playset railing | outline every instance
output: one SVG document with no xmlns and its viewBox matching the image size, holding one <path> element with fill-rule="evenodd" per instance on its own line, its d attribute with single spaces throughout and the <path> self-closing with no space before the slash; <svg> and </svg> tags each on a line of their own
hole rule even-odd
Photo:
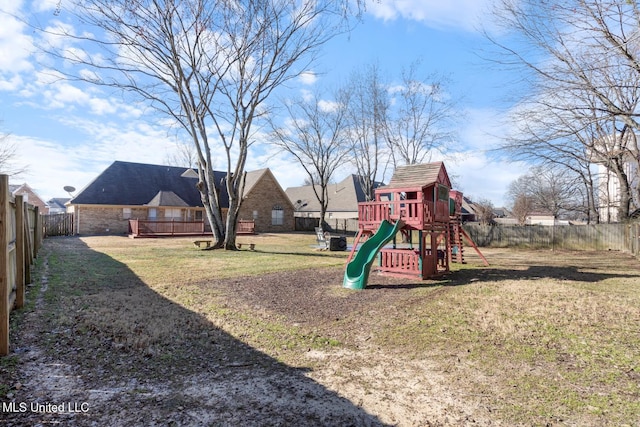
<svg viewBox="0 0 640 427">
<path fill-rule="evenodd" d="M 400 219 L 404 222 L 406 226 L 417 229 L 423 229 L 425 225 L 438 221 L 446 222 L 449 218 L 449 207 L 448 203 L 441 202 L 441 203 L 428 202 L 417 200 L 400 200 L 398 201 L 380 201 L 359 203 L 358 208 L 360 227 L 364 229 L 375 230 L 380 223 L 384 220 L 393 221 Z"/>
<path fill-rule="evenodd" d="M 378 267 L 380 271 L 396 274 L 409 275 L 421 275 L 421 268 L 420 256 L 418 251 L 403 249 L 383 249 L 380 253 L 380 266 Z"/>
</svg>

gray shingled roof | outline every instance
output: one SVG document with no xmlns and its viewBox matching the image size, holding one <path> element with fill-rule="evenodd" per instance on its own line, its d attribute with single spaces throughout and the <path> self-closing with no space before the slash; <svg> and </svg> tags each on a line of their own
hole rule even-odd
<svg viewBox="0 0 640 427">
<path fill-rule="evenodd" d="M 53 198 L 46 202 L 49 206 L 49 207 L 61 209 L 65 209 L 65 203 L 66 203 L 71 199 L 69 198 Z"/>
<path fill-rule="evenodd" d="M 342 181 L 338 183 L 330 184 L 328 188 L 329 192 L 329 201 L 327 210 L 331 212 L 346 212 L 357 211 L 357 203 L 366 201 L 365 195 L 357 175 L 350 175 Z M 309 185 L 305 186 L 287 188 L 285 192 L 296 209 L 302 212 L 316 212 L 320 211 L 320 205 L 313 191 L 312 186 Z M 316 186 L 319 193 L 320 187 Z M 382 183 L 375 183 L 379 186 Z"/>
<path fill-rule="evenodd" d="M 186 168 L 167 166 L 115 161 L 93 181 L 71 200 L 71 204 L 125 205 L 138 206 L 149 204 L 161 192 L 170 192 L 181 199 L 188 206 L 203 206 L 200 198 L 200 194 L 196 186 L 197 178 L 183 177 Z M 222 207 L 228 207 L 228 197 L 223 185 L 220 197 Z M 214 172 L 214 177 L 217 182 L 221 182 L 226 173 L 222 172 Z"/>
</svg>

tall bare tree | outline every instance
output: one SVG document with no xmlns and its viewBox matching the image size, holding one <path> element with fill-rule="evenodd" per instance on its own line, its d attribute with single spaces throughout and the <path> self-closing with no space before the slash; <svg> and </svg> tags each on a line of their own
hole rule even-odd
<svg viewBox="0 0 640 427">
<path fill-rule="evenodd" d="M 495 15 L 510 37 L 500 39 L 487 35 L 505 56 L 494 58 L 502 65 L 515 65 L 523 79 L 518 83 L 529 90 L 529 96 L 525 97 L 513 117 L 513 122 L 529 123 L 505 145 L 510 154 L 525 151 L 529 157 L 538 162 L 552 162 L 580 172 L 589 198 L 590 216 L 597 218 L 596 188 L 590 166 L 594 162 L 602 164 L 619 180 L 621 190 L 619 211 L 621 220 L 628 216 L 633 201 L 640 198 L 640 187 L 625 175 L 624 170 L 629 163 L 637 170 L 640 165 L 638 146 L 635 138 L 621 138 L 621 134 L 635 133 L 640 130 L 637 111 L 640 97 L 640 41 L 638 37 L 638 23 L 640 12 L 636 1 L 599 0 L 570 0 L 554 2 L 499 0 Z M 614 146 L 617 155 L 610 156 Z"/>
<path fill-rule="evenodd" d="M 349 95 L 349 102 L 347 106 L 347 120 L 349 128 L 348 136 L 352 145 L 352 154 L 351 158 L 356 168 L 359 180 L 367 200 L 372 200 L 381 169 L 389 159 L 389 155 L 384 156 L 386 145 L 384 132 L 389 109 L 389 96 L 387 90 L 388 85 L 384 82 L 378 63 L 372 63 L 362 70 L 354 71 L 344 89 Z"/>
<path fill-rule="evenodd" d="M 161 113 L 173 118 L 193 142 L 197 152 L 200 179 L 198 185 L 215 240 L 215 246 L 235 250 L 236 226 L 244 188 L 248 150 L 253 141 L 255 124 L 266 111 L 266 101 L 278 87 L 307 70 L 321 47 L 333 36 L 345 28 L 345 16 L 349 14 L 350 1 L 244 0 L 238 1 L 216 0 L 71 0 L 68 9 L 58 16 L 74 15 L 89 30 L 76 33 L 63 26 L 49 31 L 72 41 L 74 47 L 57 52 L 58 57 L 77 66 L 71 77 L 95 84 L 109 86 L 134 94 Z M 226 165 L 224 178 L 221 183 L 213 168 L 216 158 Z M 221 197 L 225 192 L 228 196 L 228 209 L 224 218 Z"/>
<path fill-rule="evenodd" d="M 347 137 L 347 119 L 346 115 L 348 100 L 343 97 L 338 97 L 343 102 L 329 102 L 322 100 L 317 94 L 307 99 L 300 99 L 288 102 L 286 106 L 289 117 L 284 125 L 271 121 L 272 136 L 271 140 L 273 144 L 292 155 L 304 169 L 307 174 L 307 178 L 320 205 L 320 225 L 325 224 L 325 217 L 329 199 L 328 188 L 335 172 L 344 162 L 350 153 L 351 146 Z"/>
<path fill-rule="evenodd" d="M 433 74 L 423 78 L 419 74 L 419 62 L 414 62 L 410 67 L 403 70 L 400 84 L 388 88 L 393 102 L 393 107 L 388 110 L 385 123 L 385 137 L 390 150 L 394 166 L 405 164 L 415 164 L 427 161 L 436 149 L 444 150 L 454 137 L 453 125 L 454 115 L 454 104 L 450 96 L 445 89 L 447 81 L 444 77 Z"/>
</svg>

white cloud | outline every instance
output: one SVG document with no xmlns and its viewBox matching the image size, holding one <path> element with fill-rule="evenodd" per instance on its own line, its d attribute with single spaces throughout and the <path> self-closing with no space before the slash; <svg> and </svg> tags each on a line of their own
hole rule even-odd
<svg viewBox="0 0 640 427">
<path fill-rule="evenodd" d="M 389 21 L 400 18 L 422 22 L 432 27 L 454 27 L 473 32 L 481 23 L 482 15 L 493 0 L 452 0 L 446 1 L 438 0 L 370 0 L 367 3 L 367 12 L 377 18 Z"/>
<path fill-rule="evenodd" d="M 319 100 L 318 103 L 318 107 L 319 107 L 321 111 L 326 113 L 335 111 L 339 108 L 340 104 L 336 102 L 332 101 L 323 100 Z"/>
<path fill-rule="evenodd" d="M 39 0 L 33 2 L 33 9 L 39 12 L 54 11 L 58 9 L 58 7 L 62 7 L 64 2 L 61 0 Z"/>
<path fill-rule="evenodd" d="M 500 145 L 501 139 L 495 135 L 505 135 L 509 123 L 505 118 L 506 113 L 490 109 L 469 109 L 464 112 L 464 122 L 459 132 L 459 143 L 460 151 L 447 155 L 439 160 L 444 159 L 448 171 L 454 178 L 456 184 L 465 195 L 474 199 L 487 199 L 493 202 L 495 206 L 503 206 L 507 204 L 505 197 L 510 183 L 516 179 L 527 170 L 527 166 L 520 162 L 509 162 L 505 160 L 499 160 L 491 151 Z"/>
<path fill-rule="evenodd" d="M 318 78 L 316 74 L 312 71 L 306 71 L 302 73 L 301 73 L 299 77 L 299 81 L 300 80 L 302 84 L 308 85 L 312 85 L 316 82 Z"/>
<path fill-rule="evenodd" d="M 76 117 L 68 116 L 64 124 L 86 134 L 86 138 L 82 141 L 71 144 L 67 141 L 46 140 L 22 135 L 11 135 L 12 139 L 18 143 L 19 149 L 15 163 L 19 165 L 28 165 L 28 172 L 14 180 L 18 182 L 27 182 L 42 198 L 61 197 L 66 196 L 63 187 L 70 184 L 80 190 L 94 179 L 110 164 L 116 160 L 156 164 L 165 164 L 166 154 L 174 147 L 174 142 L 167 134 L 165 128 L 153 126 L 144 122 L 129 121 L 127 124 L 86 120 Z"/>
<path fill-rule="evenodd" d="M 14 16 L 18 11 L 20 2 L 6 1 L 0 1 L 0 73 L 6 72 L 13 73 L 17 73 L 31 70 L 32 66 L 28 59 L 34 50 L 32 38 L 23 33 L 26 29 L 26 25 Z"/>
<path fill-rule="evenodd" d="M 19 89 L 19 88 L 23 86 L 23 78 L 19 75 L 15 75 L 7 79 L 2 79 L 0 76 L 0 91 L 15 91 Z"/>
</svg>

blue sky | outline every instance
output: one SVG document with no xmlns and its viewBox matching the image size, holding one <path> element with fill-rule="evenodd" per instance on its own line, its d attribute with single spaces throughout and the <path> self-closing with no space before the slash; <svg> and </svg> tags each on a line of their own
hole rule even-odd
<svg viewBox="0 0 640 427">
<path fill-rule="evenodd" d="M 472 199 L 486 198 L 499 207 L 506 203 L 504 197 L 509 183 L 527 171 L 522 165 L 495 161 L 486 152 L 498 144 L 510 106 L 506 102 L 511 87 L 504 83 L 513 79 L 508 73 L 484 63 L 478 55 L 487 45 L 477 29 L 481 23 L 491 28 L 490 18 L 486 11 L 492 0 L 382 0 L 370 3 L 361 23 L 349 34 L 341 35 L 327 44 L 320 59 L 311 71 L 317 78 L 298 81 L 300 90 L 335 86 L 348 77 L 353 70 L 376 61 L 389 78 L 400 78 L 400 70 L 419 58 L 424 74 L 435 72 L 444 74 L 450 79 L 449 92 L 458 105 L 458 138 L 453 150 L 432 160 L 444 160 L 459 189 Z M 175 139 L 161 122 L 143 121 L 144 106 L 127 103 L 117 94 L 94 88 L 79 87 L 70 82 L 51 78 L 51 61 L 35 49 L 39 36 L 13 15 L 28 20 L 38 19 L 40 23 L 56 19 L 65 20 L 64 12 L 57 16 L 53 15 L 58 0 L 21 1 L 17 0 L 0 0 L 0 130 L 19 144 L 18 163 L 30 166 L 28 172 L 12 181 L 16 183 L 26 182 L 44 198 L 65 197 L 64 186 L 71 185 L 80 190 L 115 160 L 162 164 L 175 148 Z M 248 163 L 248 170 L 270 167 L 284 188 L 303 184 L 304 172 L 289 159 L 267 147 L 256 146 Z M 354 170 L 344 167 L 337 181 Z"/>
</svg>

